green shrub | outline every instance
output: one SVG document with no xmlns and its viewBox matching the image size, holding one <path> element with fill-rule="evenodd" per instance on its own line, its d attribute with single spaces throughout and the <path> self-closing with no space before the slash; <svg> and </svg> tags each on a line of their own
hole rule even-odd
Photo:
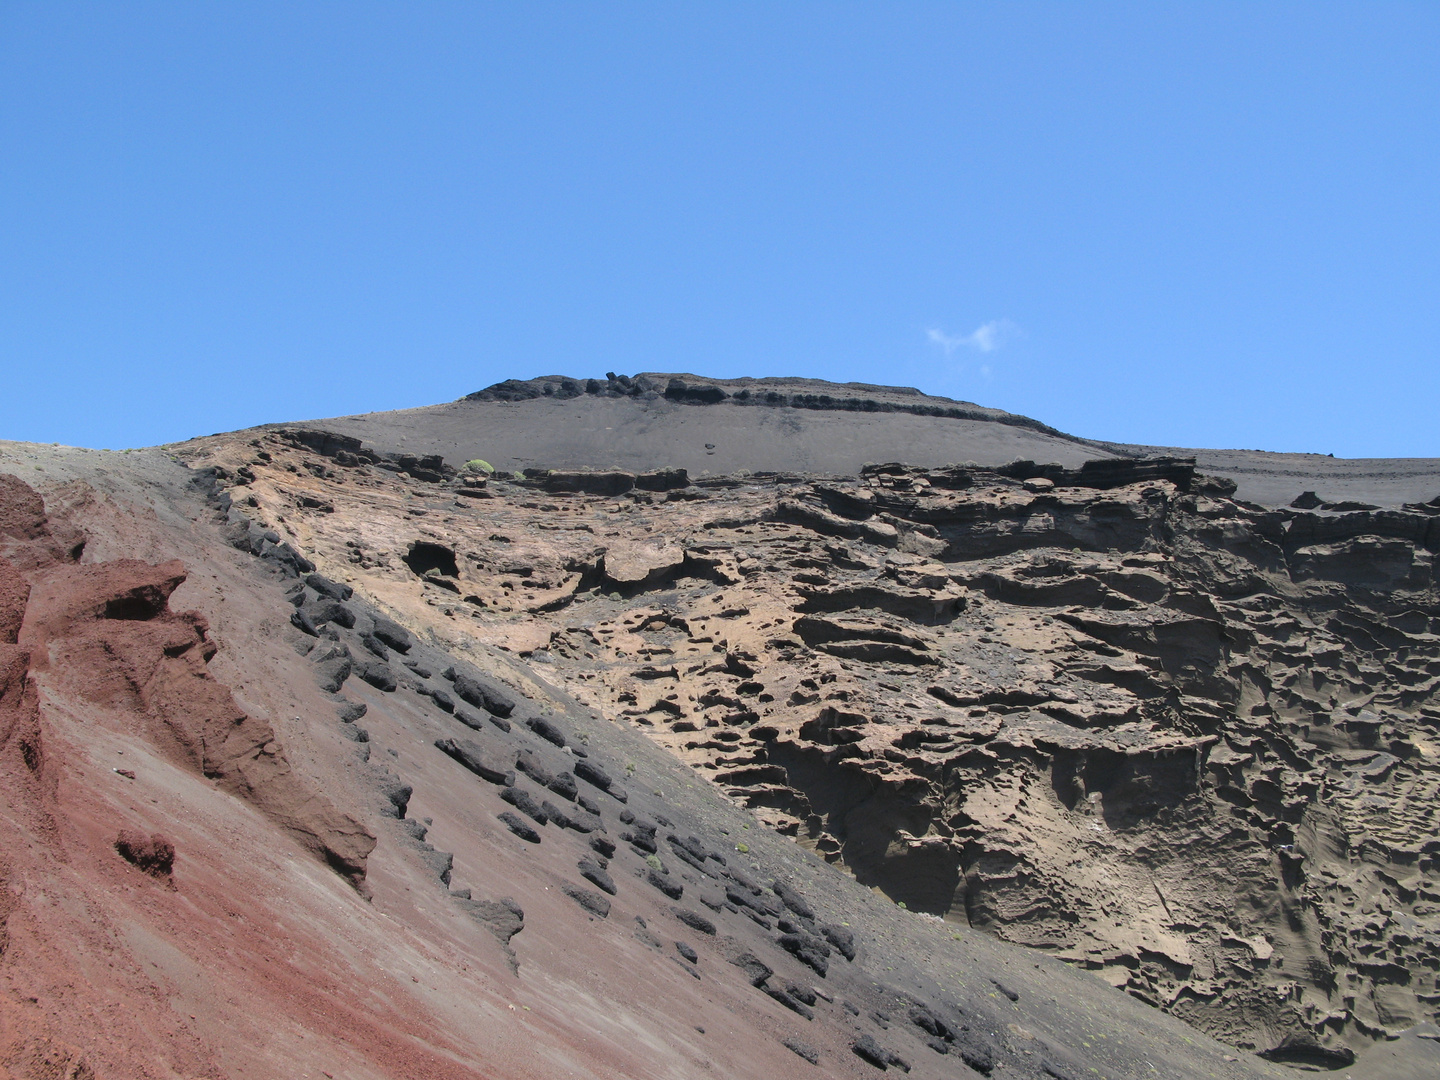
<svg viewBox="0 0 1440 1080">
<path fill-rule="evenodd" d="M 464 471 L 479 472 L 483 472 L 487 474 L 492 474 L 496 471 L 493 466 L 485 460 L 476 458 L 466 461 L 463 467 Z"/>
</svg>

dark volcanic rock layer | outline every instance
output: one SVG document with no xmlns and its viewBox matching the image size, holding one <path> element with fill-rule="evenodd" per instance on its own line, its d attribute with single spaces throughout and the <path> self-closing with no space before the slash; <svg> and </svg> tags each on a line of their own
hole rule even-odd
<svg viewBox="0 0 1440 1080">
<path fill-rule="evenodd" d="M 1293 1063 L 1343 1064 L 1372 1041 L 1435 1017 L 1440 948 L 1435 815 L 1440 803 L 1440 606 L 1434 574 L 1440 504 L 1356 511 L 1269 509 L 1233 500 L 1234 486 L 1175 458 L 994 468 L 870 466 L 854 477 L 743 476 L 664 484 L 555 482 L 546 469 L 519 476 L 443 472 L 430 478 L 320 456 L 309 437 L 280 433 L 199 443 L 191 463 L 211 468 L 230 499 L 404 620 L 512 652 L 599 713 L 638 727 L 775 827 L 904 905 L 1060 956 L 1232 1043 Z"/>
<path fill-rule="evenodd" d="M 716 379 L 653 372 L 591 380 L 556 376 L 502 382 L 449 404 L 286 425 L 270 430 L 288 430 L 343 462 L 361 454 L 383 466 L 434 474 L 480 457 L 499 469 L 649 473 L 679 468 L 698 478 L 750 471 L 855 475 L 865 463 L 900 459 L 925 468 L 963 461 L 996 468 L 1021 458 L 1075 468 L 1090 459 L 1193 457 L 1203 471 L 1237 480 L 1240 499 L 1283 507 L 1308 493 L 1319 504 L 1397 508 L 1404 503 L 1431 499 L 1440 488 L 1440 459 L 1343 460 L 1321 453 L 1272 453 L 1250 450 L 1181 450 L 1103 442 L 1064 434 L 1034 419 L 905 388 L 798 378 Z"/>
</svg>

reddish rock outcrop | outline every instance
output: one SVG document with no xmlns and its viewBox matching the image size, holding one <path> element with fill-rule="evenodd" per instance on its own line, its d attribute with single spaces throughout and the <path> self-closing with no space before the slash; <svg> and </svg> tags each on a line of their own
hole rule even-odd
<svg viewBox="0 0 1440 1080">
<path fill-rule="evenodd" d="M 0 477 L 1 521 L 9 540 L 26 544 L 18 553 L 35 567 L 27 591 L 13 566 L 0 566 L 0 632 L 14 625 L 14 613 L 24 596 L 23 624 L 0 649 L 0 758 L 13 773 L 12 756 L 32 775 L 43 774 L 45 764 L 38 706 L 28 669 L 44 670 L 83 699 L 130 719 L 138 730 L 173 758 L 249 801 L 282 825 L 297 841 L 358 886 L 364 881 L 366 858 L 376 843 L 373 834 L 296 778 L 271 725 L 240 710 L 228 689 L 209 675 L 207 665 L 217 651 L 204 618 L 195 612 L 172 613 L 167 601 L 187 575 L 179 560 L 153 566 L 133 558 L 83 565 L 58 559 L 59 545 L 36 492 L 13 477 Z"/>
<path fill-rule="evenodd" d="M 176 853 L 173 843 L 159 833 L 147 835 L 136 830 L 125 829 L 120 831 L 114 843 L 115 850 L 125 860 L 152 877 L 168 879 L 172 872 Z"/>
<path fill-rule="evenodd" d="M 86 541 L 79 530 L 65 523 L 49 522 L 42 497 L 24 482 L 9 474 L 0 474 L 0 555 L 22 570 L 78 560 Z"/>
</svg>

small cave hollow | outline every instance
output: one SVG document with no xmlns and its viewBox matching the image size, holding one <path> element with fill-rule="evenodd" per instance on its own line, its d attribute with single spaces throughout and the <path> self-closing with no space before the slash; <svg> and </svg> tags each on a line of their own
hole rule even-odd
<svg viewBox="0 0 1440 1080">
<path fill-rule="evenodd" d="M 426 541 L 416 541 L 411 544 L 408 553 L 402 558 L 406 565 L 418 576 L 423 576 L 431 570 L 437 570 L 440 574 L 450 577 L 459 577 L 459 570 L 455 552 L 445 545 Z"/>
</svg>

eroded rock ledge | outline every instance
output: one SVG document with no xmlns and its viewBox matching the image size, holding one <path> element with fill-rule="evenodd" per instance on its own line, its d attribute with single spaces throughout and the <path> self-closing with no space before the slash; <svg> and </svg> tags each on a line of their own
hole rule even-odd
<svg viewBox="0 0 1440 1080">
<path fill-rule="evenodd" d="M 631 377 L 611 372 L 604 379 L 546 376 L 528 380 L 506 380 L 466 396 L 463 400 L 516 402 L 545 397 L 564 399 L 586 395 L 604 397 L 662 397 L 673 402 L 695 406 L 729 405 L 842 412 L 899 413 L 940 418 L 989 421 L 1058 436 L 1063 434 L 1035 419 L 967 402 L 932 396 L 909 387 L 887 387 L 857 383 L 839 385 L 812 380 L 788 378 L 701 379 L 694 376 L 644 373 Z"/>
</svg>

